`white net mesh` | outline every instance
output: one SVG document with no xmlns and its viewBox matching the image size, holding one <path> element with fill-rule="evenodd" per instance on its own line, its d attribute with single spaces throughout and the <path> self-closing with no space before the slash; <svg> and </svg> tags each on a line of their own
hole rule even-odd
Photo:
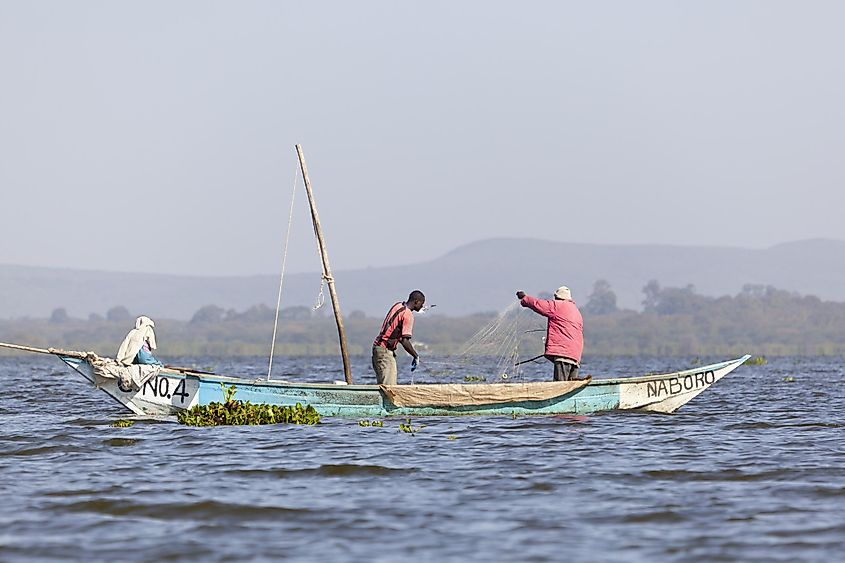
<svg viewBox="0 0 845 563">
<path fill-rule="evenodd" d="M 519 362 L 542 352 L 542 333 L 546 330 L 533 326 L 538 324 L 534 313 L 520 306 L 519 302 L 515 301 L 494 319 L 470 338 L 458 352 L 450 360 L 457 365 L 466 366 L 477 364 L 483 359 L 486 364 L 492 363 L 494 367 L 493 375 L 499 380 L 518 378 L 523 374 Z M 531 346 L 531 350 L 521 352 L 520 348 L 528 334 L 533 334 L 540 343 L 540 346 Z"/>
</svg>

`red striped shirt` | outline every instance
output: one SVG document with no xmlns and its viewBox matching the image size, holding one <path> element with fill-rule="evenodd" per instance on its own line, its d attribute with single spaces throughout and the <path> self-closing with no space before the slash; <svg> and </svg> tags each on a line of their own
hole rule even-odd
<svg viewBox="0 0 845 563">
<path fill-rule="evenodd" d="M 384 320 L 380 331 L 373 344 L 375 346 L 380 346 L 385 347 L 390 350 L 395 350 L 401 338 L 406 337 L 411 338 L 412 334 L 414 319 L 411 309 L 407 307 L 404 302 L 398 302 L 391 307 Z"/>
</svg>

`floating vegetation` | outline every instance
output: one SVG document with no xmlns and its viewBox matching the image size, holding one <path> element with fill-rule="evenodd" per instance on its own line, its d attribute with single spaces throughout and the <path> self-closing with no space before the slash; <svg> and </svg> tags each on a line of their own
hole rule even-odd
<svg viewBox="0 0 845 563">
<path fill-rule="evenodd" d="M 130 427 L 134 424 L 134 421 L 130 420 L 122 419 L 120 419 L 110 424 L 110 426 L 115 427 L 123 428 Z"/>
<path fill-rule="evenodd" d="M 484 377 L 480 376 L 465 376 L 463 379 L 464 382 L 481 382 L 486 380 Z"/>
<path fill-rule="evenodd" d="M 787 376 L 783 378 L 785 382 L 794 382 L 796 381 L 795 377 L 791 376 Z"/>
<path fill-rule="evenodd" d="M 407 418 L 405 423 L 399 423 L 399 430 L 402 432 L 408 433 L 412 435 L 421 430 L 424 426 L 415 427 L 411 425 L 411 418 Z"/>
<path fill-rule="evenodd" d="M 358 425 L 362 427 L 383 427 L 384 425 L 383 421 L 377 420 L 371 420 L 373 421 L 365 420 L 360 420 L 359 422 L 358 420 Z"/>
<path fill-rule="evenodd" d="M 213 402 L 205 406 L 198 405 L 191 408 L 177 413 L 177 421 L 183 424 L 194 426 L 245 425 L 276 424 L 283 423 L 312 425 L 320 423 L 320 417 L 316 410 L 310 405 L 303 407 L 299 402 L 294 406 L 284 406 L 261 404 L 256 404 L 235 400 L 236 387 L 233 385 L 227 388 L 221 383 L 224 395 L 224 403 Z"/>
<path fill-rule="evenodd" d="M 755 366 L 768 364 L 766 358 L 762 356 L 754 356 L 745 361 L 745 365 L 755 365 Z"/>
<path fill-rule="evenodd" d="M 448 435 L 447 438 L 449 440 L 456 440 L 458 437 L 455 435 Z"/>
</svg>

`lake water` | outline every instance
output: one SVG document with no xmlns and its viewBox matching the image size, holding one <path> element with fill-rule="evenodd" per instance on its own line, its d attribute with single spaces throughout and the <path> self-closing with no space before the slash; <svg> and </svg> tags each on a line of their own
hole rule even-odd
<svg viewBox="0 0 845 563">
<path fill-rule="evenodd" d="M 0 560 L 201 561 L 288 559 L 314 561 L 831 561 L 845 557 L 845 397 L 842 359 L 780 358 L 761 366 L 743 366 L 673 415 L 610 413 L 590 416 L 414 418 L 415 435 L 399 432 L 400 420 L 386 419 L 383 428 L 364 428 L 354 419 L 326 419 L 318 426 L 190 428 L 169 422 L 139 420 L 130 429 L 109 426 L 127 412 L 48 355 L 0 359 Z M 600 377 L 691 368 L 692 359 L 587 359 L 583 371 Z M 275 360 L 274 372 L 285 378 L 329 381 L 341 378 L 335 359 Z M 265 372 L 265 359 L 166 359 L 175 364 L 211 368 L 220 373 L 255 377 Z M 445 364 L 433 358 L 415 379 L 459 381 L 486 368 L 447 370 Z M 528 378 L 548 379 L 549 365 L 530 365 Z M 355 374 L 366 373 L 368 358 L 355 358 Z"/>
</svg>

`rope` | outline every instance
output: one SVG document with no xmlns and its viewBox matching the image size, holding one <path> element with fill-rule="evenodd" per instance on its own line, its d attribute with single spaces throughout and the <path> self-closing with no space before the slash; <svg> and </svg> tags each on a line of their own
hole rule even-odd
<svg viewBox="0 0 845 563">
<path fill-rule="evenodd" d="M 288 250 L 293 214 L 297 180 L 298 170 L 295 170 L 293 186 L 287 231 L 285 239 L 284 250 L 282 259 L 281 272 L 277 302 L 272 338 L 267 379 L 269 381 L 271 376 L 279 315 L 281 302 L 281 298 Z"/>
<path fill-rule="evenodd" d="M 324 274 L 322 275 L 319 293 L 316 298 L 315 304 L 312 308 L 313 311 L 316 311 L 322 307 L 325 303 L 324 285 L 328 282 L 333 281 L 333 280 Z"/>
<path fill-rule="evenodd" d="M 318 259 L 320 261 L 321 265 L 322 274 L 319 293 L 311 310 L 316 311 L 322 307 L 325 303 L 324 285 L 328 282 L 330 283 L 334 281 L 332 277 L 327 274 L 326 268 L 326 264 L 323 263 L 323 258 L 320 245 L 320 239 L 316 223 L 313 226 L 314 228 L 316 247 Z"/>
</svg>

